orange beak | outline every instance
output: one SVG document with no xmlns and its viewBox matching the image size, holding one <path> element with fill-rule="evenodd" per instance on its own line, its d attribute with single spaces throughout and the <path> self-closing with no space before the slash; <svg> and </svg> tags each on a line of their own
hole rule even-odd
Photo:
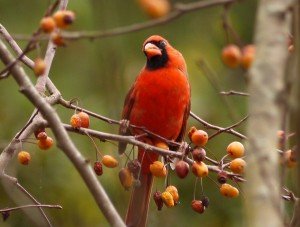
<svg viewBox="0 0 300 227">
<path fill-rule="evenodd" d="M 147 57 L 150 58 L 154 57 L 155 56 L 160 56 L 162 55 L 161 50 L 162 49 L 160 49 L 155 45 L 151 43 L 147 43 L 144 47 L 144 50 L 143 50 Z"/>
</svg>

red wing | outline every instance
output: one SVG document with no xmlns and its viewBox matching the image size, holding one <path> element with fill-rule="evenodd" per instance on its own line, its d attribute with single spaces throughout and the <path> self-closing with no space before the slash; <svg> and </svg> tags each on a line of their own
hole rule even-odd
<svg viewBox="0 0 300 227">
<path fill-rule="evenodd" d="M 134 103 L 134 90 L 135 84 L 133 84 L 133 85 L 130 89 L 125 99 L 124 104 L 122 115 L 122 119 L 127 120 L 130 118 L 130 114 Z M 127 143 L 121 142 L 119 142 L 118 148 L 119 154 L 123 154 L 124 153 L 126 149 Z M 128 129 L 128 128 L 124 131 L 121 125 L 119 129 L 119 134 L 122 135 L 129 135 L 130 133 Z"/>
<path fill-rule="evenodd" d="M 190 100 L 189 101 L 189 102 L 186 107 L 183 118 L 181 130 L 176 140 L 176 142 L 182 142 L 183 138 L 184 138 L 186 129 L 187 121 L 188 117 L 189 117 L 191 105 Z"/>
</svg>

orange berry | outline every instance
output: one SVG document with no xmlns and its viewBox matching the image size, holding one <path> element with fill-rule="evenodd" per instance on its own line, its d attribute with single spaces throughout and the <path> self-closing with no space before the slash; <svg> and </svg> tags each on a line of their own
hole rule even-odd
<svg viewBox="0 0 300 227">
<path fill-rule="evenodd" d="M 34 133 L 34 134 L 36 138 L 37 139 L 39 138 L 37 137 L 40 132 L 45 132 L 45 128 L 38 128 Z"/>
<path fill-rule="evenodd" d="M 193 126 L 189 129 L 188 134 L 188 136 L 191 141 L 191 137 L 194 132 L 198 130 L 197 129 L 195 126 Z"/>
<path fill-rule="evenodd" d="M 118 161 L 113 157 L 109 155 L 104 155 L 102 158 L 102 164 L 106 166 L 106 167 L 113 168 L 117 166 L 118 166 Z"/>
<path fill-rule="evenodd" d="M 227 152 L 230 157 L 233 158 L 239 158 L 243 156 L 245 151 L 243 144 L 239 142 L 235 141 L 231 143 L 230 143 L 227 148 Z"/>
<path fill-rule="evenodd" d="M 30 153 L 29 153 L 25 151 L 20 151 L 18 154 L 18 160 L 21 164 L 26 165 L 28 165 L 31 159 Z"/>
<path fill-rule="evenodd" d="M 39 132 L 36 137 L 38 140 L 46 140 L 47 138 L 48 137 L 46 132 L 44 130 L 43 132 Z"/>
<path fill-rule="evenodd" d="M 79 112 L 78 115 L 80 117 L 81 123 L 81 127 L 86 128 L 88 128 L 90 123 L 89 115 L 87 113 L 83 112 Z"/>
<path fill-rule="evenodd" d="M 247 46 L 243 47 L 242 52 L 241 65 L 246 69 L 250 68 L 250 66 L 251 66 L 255 56 L 255 46 L 253 45 L 245 45 Z"/>
<path fill-rule="evenodd" d="M 188 163 L 182 160 L 181 160 L 177 162 L 175 166 L 175 170 L 178 177 L 182 179 L 186 177 L 188 175 L 189 171 L 189 167 Z"/>
<path fill-rule="evenodd" d="M 163 163 L 159 161 L 157 161 L 153 162 L 150 166 L 150 172 L 151 172 L 153 176 L 158 177 L 165 177 L 167 174 L 167 170 Z"/>
<path fill-rule="evenodd" d="M 45 73 L 47 65 L 46 64 L 44 60 L 40 58 L 36 58 L 34 62 L 34 65 L 33 70 L 36 76 L 39 76 Z"/>
<path fill-rule="evenodd" d="M 200 177 L 206 177 L 208 175 L 209 171 L 207 165 L 203 162 L 194 162 L 192 166 L 192 172 L 193 172 L 195 176 Z"/>
<path fill-rule="evenodd" d="M 170 12 L 171 8 L 171 6 L 168 0 L 139 0 L 140 7 L 151 17 L 153 18 L 157 18 L 162 17 L 166 15 Z"/>
<path fill-rule="evenodd" d="M 229 184 L 225 183 L 226 184 L 222 184 L 220 188 L 220 193 L 226 197 L 233 198 L 237 197 L 239 195 L 239 191 L 238 189 L 234 187 Z"/>
<path fill-rule="evenodd" d="M 230 168 L 232 172 L 239 174 L 242 174 L 243 173 L 246 166 L 246 162 L 242 159 L 241 158 L 237 158 L 233 160 L 230 163 L 229 168 Z"/>
<path fill-rule="evenodd" d="M 192 133 L 191 137 L 191 141 L 197 146 L 202 146 L 206 145 L 206 144 L 208 140 L 208 135 L 205 131 L 201 130 L 198 130 L 193 133 Z"/>
<path fill-rule="evenodd" d="M 167 191 L 166 191 L 162 193 L 161 196 L 162 199 L 164 203 L 167 207 L 173 207 L 175 205 L 173 197 L 171 193 Z"/>
<path fill-rule="evenodd" d="M 59 33 L 55 32 L 53 34 L 52 32 L 51 39 L 51 40 L 55 45 L 60 46 L 64 46 L 66 45 L 65 41 L 61 35 Z"/>
<path fill-rule="evenodd" d="M 47 138 L 42 140 L 38 140 L 38 145 L 40 149 L 45 150 L 50 149 L 48 148 L 52 147 L 53 143 L 53 139 L 52 138 L 48 136 Z"/>
<path fill-rule="evenodd" d="M 80 128 L 81 126 L 81 119 L 79 115 L 77 114 L 75 114 L 71 116 L 70 123 L 72 127 L 76 129 L 76 128 Z"/>
<path fill-rule="evenodd" d="M 67 10 L 59 10 L 61 11 L 57 11 L 53 16 L 53 20 L 54 19 L 56 24 L 58 28 L 62 28 L 63 29 L 67 27 L 73 23 L 75 19 L 75 15 L 74 12 Z"/>
<path fill-rule="evenodd" d="M 288 48 L 288 50 L 291 54 L 293 52 L 295 48 L 294 45 L 290 45 Z"/>
<path fill-rule="evenodd" d="M 169 150 L 169 146 L 164 142 L 157 142 L 159 143 L 155 143 L 155 146 L 159 148 Z"/>
<path fill-rule="evenodd" d="M 241 61 L 241 59 L 242 55 L 240 50 L 239 47 L 233 44 L 231 44 L 223 48 L 222 53 L 222 59 L 225 65 L 226 65 L 231 68 L 235 68 L 238 67 Z"/>
<path fill-rule="evenodd" d="M 283 139 L 285 136 L 285 131 L 281 130 L 279 130 L 278 129 L 277 134 L 278 139 Z"/>
<path fill-rule="evenodd" d="M 161 198 L 162 193 L 158 191 L 157 191 L 153 194 L 153 198 L 155 202 L 158 209 L 159 210 L 161 210 L 163 206 L 163 202 L 162 197 Z"/>
<path fill-rule="evenodd" d="M 97 161 L 94 163 L 94 164 L 93 168 L 95 172 L 98 176 L 101 176 L 103 173 L 103 168 L 101 162 Z"/>
<path fill-rule="evenodd" d="M 286 132 L 282 130 L 278 130 L 277 133 L 278 140 L 278 144 L 277 145 L 279 149 L 282 148 L 283 144 L 285 140 L 285 135 L 286 137 L 285 133 Z"/>
<path fill-rule="evenodd" d="M 126 190 L 127 190 L 132 186 L 133 182 L 133 176 L 131 172 L 130 172 L 128 168 L 122 168 L 119 173 L 119 178 L 122 185 L 125 189 Z"/>
<path fill-rule="evenodd" d="M 179 195 L 178 191 L 176 187 L 172 185 L 171 185 L 167 187 L 165 191 L 169 192 L 172 196 L 174 201 L 175 205 L 178 203 L 179 199 Z"/>
<path fill-rule="evenodd" d="M 53 18 L 51 17 L 45 17 L 43 18 L 42 18 L 40 22 L 40 26 L 43 31 L 43 32 L 48 33 L 50 33 L 55 29 L 56 25 L 56 24 Z"/>
<path fill-rule="evenodd" d="M 152 145 L 153 145 L 153 141 L 149 138 L 147 137 L 143 137 L 145 138 L 141 138 L 141 141 L 147 144 Z"/>
<path fill-rule="evenodd" d="M 286 166 L 289 168 L 292 168 L 296 166 L 297 162 L 296 161 L 295 152 L 290 149 L 290 150 L 285 151 L 283 154 L 283 163 L 287 165 Z"/>
<path fill-rule="evenodd" d="M 202 202 L 203 201 L 197 200 L 193 200 L 191 204 L 192 209 L 198 213 L 200 213 L 200 214 L 204 212 L 205 211 L 205 207 Z"/>
</svg>

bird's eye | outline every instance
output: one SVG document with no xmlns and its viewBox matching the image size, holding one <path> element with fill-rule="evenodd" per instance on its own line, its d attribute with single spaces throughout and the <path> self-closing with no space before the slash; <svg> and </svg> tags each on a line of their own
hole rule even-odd
<svg viewBox="0 0 300 227">
<path fill-rule="evenodd" d="M 167 44 L 165 40 L 161 40 L 163 41 L 160 41 L 160 46 L 165 47 Z"/>
</svg>

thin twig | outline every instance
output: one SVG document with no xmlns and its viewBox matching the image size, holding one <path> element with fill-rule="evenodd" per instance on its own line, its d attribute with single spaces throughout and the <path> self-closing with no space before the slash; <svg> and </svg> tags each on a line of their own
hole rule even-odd
<svg viewBox="0 0 300 227">
<path fill-rule="evenodd" d="M 62 209 L 62 206 L 58 205 L 54 205 L 42 204 L 32 204 L 28 205 L 24 205 L 15 207 L 7 208 L 0 209 L 0 212 L 8 212 L 17 210 L 27 208 L 38 207 L 49 208 Z"/>
<path fill-rule="evenodd" d="M 220 93 L 221 95 L 225 95 L 229 96 L 230 95 L 245 96 L 249 96 L 251 94 L 243 92 L 242 92 L 231 90 L 229 91 L 221 91 Z"/>
<path fill-rule="evenodd" d="M 222 23 L 226 36 L 226 41 L 229 42 L 229 34 L 231 35 L 234 40 L 235 43 L 242 47 L 243 44 L 241 39 L 238 34 L 229 21 L 229 17 L 228 16 L 231 5 L 230 3 L 224 5 L 224 10 L 222 16 Z"/>
<path fill-rule="evenodd" d="M 210 136 L 209 136 L 208 140 L 210 140 L 216 136 L 222 133 L 232 129 L 238 126 L 242 123 L 248 119 L 248 116 L 245 117 L 238 122 L 230 126 L 218 131 Z"/>
<path fill-rule="evenodd" d="M 200 59 L 200 60 L 198 63 L 199 68 L 201 69 L 204 75 L 216 92 L 219 93 L 222 91 L 222 88 L 218 79 L 217 76 L 216 72 L 214 71 L 204 59 Z M 238 117 L 236 113 L 236 112 L 232 111 L 235 109 L 232 104 L 228 99 L 228 97 L 223 96 L 219 96 L 220 98 L 223 102 L 228 111 L 229 116 L 232 120 L 233 121 L 237 121 Z"/>
<path fill-rule="evenodd" d="M 190 114 L 194 119 L 198 121 L 205 127 L 209 129 L 218 130 L 218 131 L 226 129 L 209 123 L 205 121 L 196 115 L 195 113 L 191 112 L 190 113 Z M 232 129 L 231 129 L 224 131 L 227 133 L 229 133 L 238 137 L 242 139 L 246 139 L 248 138 L 244 135 Z"/>
</svg>

